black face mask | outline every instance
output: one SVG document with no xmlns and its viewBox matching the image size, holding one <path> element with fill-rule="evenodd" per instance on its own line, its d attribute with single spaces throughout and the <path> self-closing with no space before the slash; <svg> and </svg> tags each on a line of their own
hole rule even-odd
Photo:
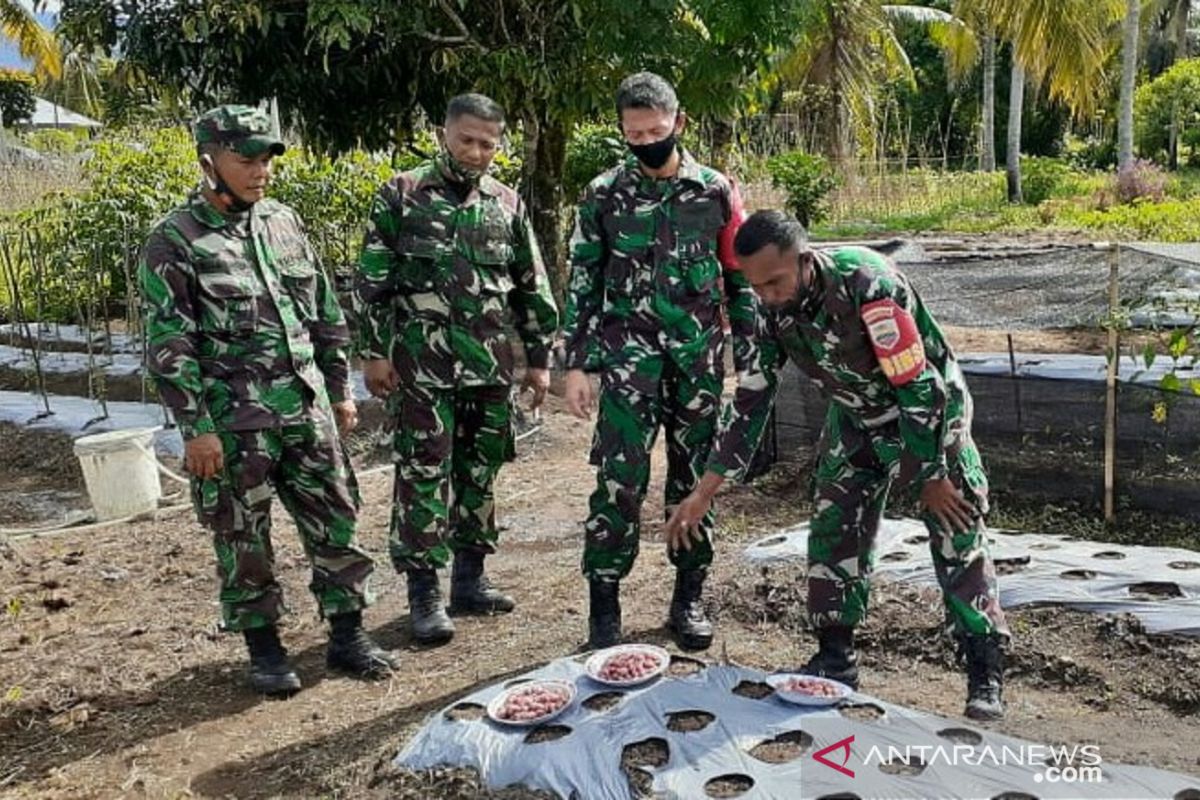
<svg viewBox="0 0 1200 800">
<path fill-rule="evenodd" d="M 672 133 L 664 139 L 647 144 L 638 144 L 626 143 L 630 150 L 643 165 L 650 169 L 658 169 L 665 165 L 675 151 L 677 144 L 676 134 Z"/>
</svg>

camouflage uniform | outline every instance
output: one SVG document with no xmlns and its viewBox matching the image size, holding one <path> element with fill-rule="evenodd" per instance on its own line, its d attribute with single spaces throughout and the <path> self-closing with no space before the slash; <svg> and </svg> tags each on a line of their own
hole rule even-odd
<svg viewBox="0 0 1200 800">
<path fill-rule="evenodd" d="M 948 616 L 960 634 L 1008 633 L 998 597 L 994 567 L 988 553 L 983 515 L 988 509 L 988 484 L 970 430 L 972 405 L 963 374 L 941 329 L 905 277 L 882 256 L 870 250 L 850 247 L 815 253 L 813 288 L 784 309 L 765 315 L 766 332 L 760 337 L 761 359 L 727 411 L 709 469 L 732 478 L 744 474 L 776 394 L 778 368 L 790 357 L 831 399 L 821 440 L 815 477 L 816 505 L 809 542 L 808 611 L 815 627 L 858 625 L 866 614 L 877 530 L 891 484 L 919 487 L 929 480 L 948 477 L 981 514 L 967 533 L 946 534 L 932 514 L 925 514 L 934 566 L 943 591 Z"/>
<path fill-rule="evenodd" d="M 400 388 L 391 399 L 398 423 L 393 442 L 396 472 L 390 542 L 391 557 L 399 571 L 445 567 L 453 552 L 493 553 L 498 536 L 494 511 L 493 482 L 502 464 L 514 457 L 510 388 L 515 357 L 506 325 L 511 308 L 530 368 L 546 368 L 559 317 L 525 207 L 513 190 L 486 175 L 470 190 L 448 180 L 444 156 L 398 175 L 381 188 L 373 204 L 354 288 L 355 309 L 360 322 L 358 350 L 364 359 L 390 358 L 400 376 Z"/>
<path fill-rule="evenodd" d="M 598 467 L 597 485 L 590 499 L 582 568 L 588 579 L 620 580 L 630 571 L 639 547 L 640 511 L 647 489 L 650 471 L 649 458 L 661 424 L 666 433 L 668 469 L 665 498 L 668 509 L 685 498 L 702 475 L 717 426 L 724 376 L 723 333 L 720 315 L 723 280 L 734 344 L 734 361 L 739 373 L 756 359 L 753 339 L 757 302 L 748 282 L 736 271 L 731 242 L 742 217 L 740 197 L 730 180 L 682 151 L 677 175 L 661 181 L 645 176 L 634 157 L 595 179 L 582 194 L 571 251 L 572 271 L 565 326 L 566 368 L 600 373 L 601 393 L 590 462 Z M 699 525 L 704 539 L 688 551 L 671 552 L 671 562 L 681 570 L 704 570 L 712 561 L 712 514 Z"/>
<path fill-rule="evenodd" d="M 186 441 L 201 434 L 217 433 L 224 447 L 224 468 L 215 478 L 192 480 L 192 495 L 199 520 L 214 533 L 224 626 L 233 631 L 271 626 L 284 610 L 281 589 L 274 576 L 270 510 L 272 488 L 294 519 L 313 568 L 311 585 L 323 617 L 356 611 L 369 604 L 370 557 L 353 543 L 358 501 L 356 484 L 338 438 L 329 404 L 348 397 L 348 332 L 341 311 L 296 213 L 276 201 L 262 200 L 243 213 L 221 213 L 198 191 L 154 226 L 142 252 L 139 275 L 146 310 L 147 364 Z M 235 132 L 244 119 L 207 115 L 197 133 L 198 142 L 218 141 L 226 125 Z"/>
</svg>

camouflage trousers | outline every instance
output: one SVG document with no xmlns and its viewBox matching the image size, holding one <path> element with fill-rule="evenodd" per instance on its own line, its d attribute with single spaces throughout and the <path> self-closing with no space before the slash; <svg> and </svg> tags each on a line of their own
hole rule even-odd
<svg viewBox="0 0 1200 800">
<path fill-rule="evenodd" d="M 815 478 L 816 512 L 812 520 L 808 548 L 808 613 L 814 628 L 835 625 L 856 626 L 864 619 L 868 606 L 871 576 L 876 562 L 875 541 L 902 443 L 896 423 L 869 431 L 855 425 L 841 408 L 831 402 L 820 444 Z M 1000 604 L 994 565 L 989 554 L 983 514 L 987 512 L 987 484 L 977 449 L 967 434 L 960 433 L 947 451 L 950 479 L 980 513 L 970 531 L 949 534 L 931 514 L 921 516 L 928 530 L 933 566 L 943 594 L 947 617 L 957 634 L 1009 634 Z"/>
<path fill-rule="evenodd" d="M 274 574 L 274 551 L 271 539 L 271 497 L 276 495 L 293 519 L 312 568 L 310 586 L 323 617 L 361 609 L 372 602 L 368 579 L 374 567 L 370 556 L 354 544 L 359 497 L 356 482 L 330 418 L 322 416 L 318 421 L 272 429 L 219 433 L 224 453 L 224 467 L 216 478 L 191 480 L 193 502 L 200 522 L 213 532 L 224 628 L 234 631 L 273 625 L 285 610 L 281 588 Z"/>
<path fill-rule="evenodd" d="M 597 484 L 590 498 L 582 568 L 588 578 L 620 580 L 630 572 L 639 550 L 641 508 L 647 492 L 650 474 L 650 456 L 661 425 L 666 439 L 667 471 L 664 502 L 668 513 L 689 494 L 703 474 L 717 426 L 723 379 L 721 367 L 698 375 L 687 375 L 666 355 L 647 355 L 628 366 L 610 368 L 603 373 L 598 414 L 590 461 L 598 467 Z M 704 569 L 712 562 L 713 513 L 709 511 L 699 525 L 703 538 L 688 551 L 669 552 L 670 562 L 678 569 Z"/>
<path fill-rule="evenodd" d="M 502 465 L 515 457 L 510 386 L 499 385 L 448 389 L 429 389 L 417 386 L 402 387 L 393 399 L 399 416 L 393 442 L 395 473 L 389 552 L 397 571 L 445 567 L 457 551 L 493 554 L 499 534 L 495 523 L 494 481 Z"/>
</svg>

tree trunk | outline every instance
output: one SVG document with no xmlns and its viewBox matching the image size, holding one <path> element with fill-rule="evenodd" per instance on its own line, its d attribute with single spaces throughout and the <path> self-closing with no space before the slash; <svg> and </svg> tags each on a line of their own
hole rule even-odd
<svg viewBox="0 0 1200 800">
<path fill-rule="evenodd" d="M 1169 66 L 1188 57 L 1188 31 L 1190 19 L 1191 0 L 1177 0 L 1173 21 L 1174 26 L 1173 35 L 1173 44 Z M 1169 169 L 1178 170 L 1179 121 L 1177 108 L 1172 113 L 1169 134 Z"/>
<path fill-rule="evenodd" d="M 734 120 L 723 117 L 712 118 L 712 139 L 711 166 L 723 173 L 728 174 L 731 168 L 735 128 Z"/>
<path fill-rule="evenodd" d="M 983 48 L 983 98 L 980 158 L 980 170 L 986 172 L 994 172 L 996 168 L 995 133 L 995 86 L 996 76 L 995 49 L 996 41 L 994 35 L 989 32 L 984 35 Z"/>
<path fill-rule="evenodd" d="M 847 100 L 844 94 L 840 81 L 836 75 L 830 80 L 830 117 L 828 151 L 830 159 L 840 170 L 843 166 L 847 155 L 846 138 L 847 115 L 845 107 Z"/>
<path fill-rule="evenodd" d="M 1007 153 L 1006 163 L 1008 199 L 1010 203 L 1021 203 L 1023 200 L 1021 184 L 1020 157 L 1025 77 L 1024 67 L 1014 58 L 1012 65 L 1007 140 Z"/>
<path fill-rule="evenodd" d="M 1169 134 L 1168 151 L 1168 166 L 1169 170 L 1174 171 L 1178 170 L 1179 163 L 1178 158 L 1179 120 L 1177 107 L 1172 109 L 1172 115 L 1168 133 Z"/>
<path fill-rule="evenodd" d="M 525 119 L 525 160 L 523 166 L 523 177 L 532 224 L 556 298 L 563 299 L 568 277 L 568 265 L 562 235 L 563 206 L 562 183 L 567 143 L 570 127 L 564 119 L 550 117 L 545 111 L 539 110 L 536 115 Z"/>
<path fill-rule="evenodd" d="M 1127 9 L 1123 25 L 1122 68 L 1118 125 L 1118 170 L 1124 170 L 1133 163 L 1133 116 L 1134 94 L 1136 84 L 1139 30 L 1140 0 L 1127 0 Z"/>
</svg>

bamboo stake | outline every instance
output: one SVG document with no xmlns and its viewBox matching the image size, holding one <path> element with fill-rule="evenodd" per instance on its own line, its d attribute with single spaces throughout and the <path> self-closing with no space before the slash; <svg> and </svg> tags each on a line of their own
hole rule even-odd
<svg viewBox="0 0 1200 800">
<path fill-rule="evenodd" d="M 1105 439 L 1104 466 L 1104 515 L 1106 525 L 1110 527 L 1116 523 L 1115 502 L 1115 459 L 1117 412 L 1116 401 L 1119 366 L 1119 335 L 1117 323 L 1119 296 L 1118 282 L 1120 258 L 1119 245 L 1113 244 L 1109 251 L 1109 309 L 1107 355 Z"/>
<path fill-rule="evenodd" d="M 1024 440 L 1022 413 L 1022 401 L 1020 383 L 1016 367 L 1014 344 L 1012 334 L 1008 332 L 1007 341 L 1010 365 L 1010 375 L 1013 382 L 1013 386 L 1018 443 L 1018 449 L 1023 448 Z"/>
<path fill-rule="evenodd" d="M 44 412 L 39 417 L 52 415 L 49 403 L 42 369 L 40 344 L 41 340 L 40 322 L 36 337 L 30 328 L 23 304 L 20 284 L 19 259 L 14 257 L 12 248 L 20 245 L 23 240 L 19 235 L 11 238 L 7 237 L 0 237 L 0 251 L 10 286 L 11 301 L 13 310 L 14 324 L 23 327 L 26 340 L 29 345 L 34 368 L 36 388 L 43 401 Z"/>
</svg>

